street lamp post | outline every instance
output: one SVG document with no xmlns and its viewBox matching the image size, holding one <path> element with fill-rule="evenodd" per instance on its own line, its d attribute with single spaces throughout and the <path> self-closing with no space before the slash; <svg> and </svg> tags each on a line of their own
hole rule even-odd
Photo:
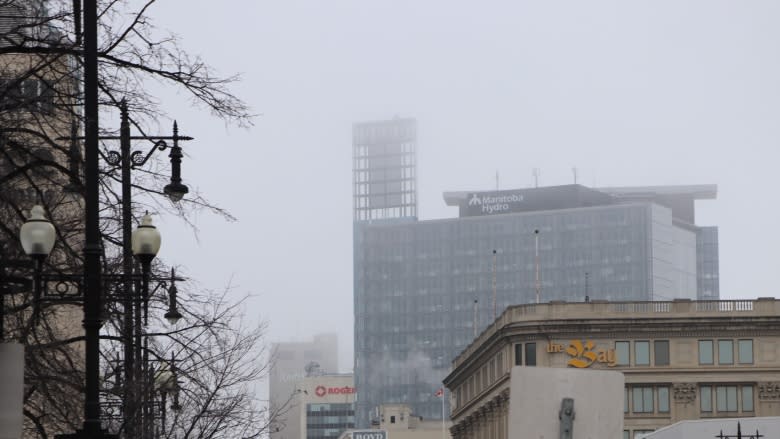
<svg viewBox="0 0 780 439">
<path fill-rule="evenodd" d="M 54 246 L 55 238 L 54 225 L 44 217 L 44 210 L 42 206 L 37 205 L 32 208 L 29 220 L 23 224 L 20 233 L 20 240 L 27 255 L 37 260 L 33 282 L 34 295 L 33 314 L 37 315 L 42 295 L 41 266 L 48 254 Z M 152 223 L 151 217 L 147 214 L 142 219 L 141 225 L 132 233 L 132 255 L 141 262 L 142 266 L 143 301 L 148 300 L 148 286 L 151 263 L 159 250 L 161 242 L 160 234 Z M 101 430 L 97 433 L 92 433 L 85 429 L 73 434 L 59 435 L 60 439 L 95 438 L 104 439 L 117 437 Z M 175 287 L 172 283 L 173 294 L 170 300 L 169 311 L 166 315 L 171 314 L 171 308 L 177 315 L 175 300 Z M 61 279 L 68 280 L 74 278 L 65 276 Z M 171 282 L 175 282 L 174 276 Z M 85 303 L 88 298 L 84 297 Z"/>
<path fill-rule="evenodd" d="M 144 360 L 142 354 L 142 324 L 146 324 L 146 308 L 141 309 L 141 302 L 146 303 L 146 297 L 141 301 L 133 299 L 133 260 L 131 231 L 132 227 L 132 219 L 131 170 L 144 165 L 156 151 L 163 151 L 169 147 L 167 141 L 171 142 L 169 155 L 171 166 L 170 182 L 164 187 L 163 192 L 173 202 L 179 202 L 188 192 L 188 187 L 181 182 L 181 160 L 183 156 L 179 142 L 193 140 L 193 137 L 179 135 L 178 125 L 174 120 L 172 136 L 132 136 L 130 130 L 130 122 L 127 102 L 123 99 L 119 104 L 121 119 L 119 136 L 99 136 L 100 140 L 120 140 L 120 151 L 109 151 L 107 155 L 100 154 L 108 164 L 121 170 L 123 251 L 124 298 L 122 302 L 124 310 L 123 321 L 123 330 L 125 334 L 124 351 L 124 360 L 126 395 L 123 402 L 124 423 L 128 432 L 127 437 L 135 437 L 135 428 L 146 421 L 138 418 L 140 406 L 143 406 L 144 394 L 136 392 L 138 385 L 145 381 Z M 143 140 L 154 141 L 153 147 L 147 152 L 131 151 L 132 140 Z M 173 287 L 174 298 L 166 318 L 173 322 L 181 317 L 175 306 L 175 297 L 176 289 Z M 57 140 L 73 140 L 73 137 L 62 137 Z M 143 267 L 143 258 L 137 258 Z M 149 291 L 144 284 L 142 291 Z"/>
<path fill-rule="evenodd" d="M 118 435 L 110 434 L 101 428 L 101 420 L 99 376 L 100 360 L 99 343 L 102 324 L 101 314 L 103 298 L 101 264 L 101 244 L 99 210 L 99 132 L 97 27 L 98 23 L 97 0 L 82 0 L 74 0 L 74 16 L 77 29 L 83 12 L 84 142 L 84 214 L 85 236 L 84 245 L 83 298 L 85 341 L 85 392 L 82 428 L 73 434 L 58 435 L 59 439 L 115 439 Z M 137 247 L 127 225 L 131 221 L 129 172 L 132 167 L 145 163 L 154 151 L 165 149 L 165 139 L 174 140 L 170 155 L 172 166 L 171 182 L 163 191 L 174 201 L 180 200 L 188 190 L 181 182 L 180 165 L 182 156 L 178 141 L 192 139 L 178 136 L 178 128 L 174 123 L 174 136 L 165 138 L 151 138 L 158 141 L 153 148 L 144 158 L 130 152 L 130 137 L 126 106 L 123 102 L 122 109 L 123 122 L 120 133 L 121 149 L 119 164 L 122 170 L 123 218 L 123 238 L 124 300 L 125 308 L 124 325 L 126 329 L 133 326 L 133 320 L 137 321 L 138 315 L 132 316 L 132 265 L 127 249 Z M 22 228 L 21 237 L 24 249 L 36 262 L 35 296 L 39 296 L 41 291 L 40 278 L 41 265 L 54 245 L 54 227 L 44 216 L 44 208 L 35 206 L 30 219 Z M 143 285 L 148 288 L 148 276 L 150 263 L 159 248 L 159 234 L 150 233 L 151 219 L 146 216 L 142 224 L 138 240 L 139 253 L 135 253 L 144 268 Z M 125 346 L 126 361 L 137 368 L 131 359 L 138 354 Z M 174 304 L 170 310 L 173 317 L 180 316 Z M 37 302 L 40 297 L 35 297 L 37 310 Z"/>
</svg>

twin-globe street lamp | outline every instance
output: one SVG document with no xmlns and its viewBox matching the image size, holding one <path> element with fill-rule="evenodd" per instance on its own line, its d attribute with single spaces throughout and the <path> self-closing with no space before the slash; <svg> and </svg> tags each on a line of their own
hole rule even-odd
<svg viewBox="0 0 780 439">
<path fill-rule="evenodd" d="M 33 283 L 34 304 L 33 309 L 33 320 L 37 320 L 42 296 L 41 279 L 42 264 L 51 252 L 55 244 L 56 234 L 54 226 L 45 216 L 44 207 L 37 205 L 31 209 L 29 218 L 22 226 L 20 230 L 20 239 L 24 252 L 35 261 L 35 272 Z M 131 245 L 132 255 L 140 262 L 142 270 L 142 289 L 143 299 L 145 303 L 148 298 L 150 271 L 151 263 L 159 251 L 161 244 L 161 235 L 153 224 L 151 217 L 148 213 L 141 218 L 141 223 L 131 234 Z M 162 393 L 162 402 L 165 406 L 165 396 L 169 393 L 174 394 L 174 404 L 172 408 L 175 412 L 181 409 L 178 400 L 178 383 L 173 355 L 170 366 L 173 371 L 167 373 L 163 379 L 159 375 L 153 384 Z M 175 274 L 172 270 L 171 283 L 169 290 L 169 307 L 164 317 L 171 325 L 175 325 L 182 317 L 177 307 L 177 289 L 175 283 Z M 83 431 L 74 435 L 64 435 L 61 437 L 82 437 Z M 91 348 L 88 344 L 87 349 L 98 349 L 98 344 Z M 102 437 L 115 437 L 105 433 Z M 163 407 L 163 423 L 165 422 L 164 415 L 165 407 Z"/>
<path fill-rule="evenodd" d="M 23 249 L 36 263 L 36 277 L 39 277 L 43 261 L 48 257 L 54 246 L 56 238 L 56 232 L 53 224 L 44 216 L 45 212 L 43 206 L 36 205 L 31 209 L 29 219 L 23 224 L 20 230 L 20 239 Z M 135 258 L 141 263 L 142 273 L 143 291 L 148 291 L 148 283 L 151 263 L 159 251 L 161 244 L 161 235 L 153 224 L 151 217 L 148 213 L 142 217 L 141 222 L 137 229 L 132 232 L 132 252 Z M 168 309 L 164 317 L 170 324 L 175 325 L 182 317 L 177 307 L 177 291 L 174 277 L 169 292 L 170 297 Z M 34 288 L 36 296 L 40 296 L 39 280 Z"/>
</svg>

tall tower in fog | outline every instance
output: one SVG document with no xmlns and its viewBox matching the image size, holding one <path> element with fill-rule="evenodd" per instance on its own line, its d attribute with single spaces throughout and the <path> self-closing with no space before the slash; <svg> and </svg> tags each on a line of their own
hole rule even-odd
<svg viewBox="0 0 780 439">
<path fill-rule="evenodd" d="M 353 124 L 353 204 L 354 222 L 417 217 L 416 156 L 416 141 L 417 127 L 416 120 L 408 118 L 404 119 L 397 118 L 392 120 L 360 123 Z"/>
</svg>

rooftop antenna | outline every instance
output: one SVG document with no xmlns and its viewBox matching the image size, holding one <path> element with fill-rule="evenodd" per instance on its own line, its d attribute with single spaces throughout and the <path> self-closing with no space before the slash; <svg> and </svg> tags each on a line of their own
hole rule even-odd
<svg viewBox="0 0 780 439">
<path fill-rule="evenodd" d="M 535 167 L 532 171 L 532 176 L 533 174 L 534 180 L 535 188 L 538 188 L 539 187 L 539 183 L 540 169 Z"/>
<path fill-rule="evenodd" d="M 577 184 L 578 175 L 578 171 L 577 167 L 572 167 L 573 177 L 574 180 L 574 184 Z"/>
<path fill-rule="evenodd" d="M 585 302 L 589 302 L 590 301 L 589 294 L 589 272 L 585 272 Z"/>
<path fill-rule="evenodd" d="M 539 304 L 540 302 L 540 290 L 541 286 L 540 281 L 540 273 L 539 250 L 539 229 L 534 230 L 535 242 L 535 279 L 535 283 L 536 303 Z"/>
<path fill-rule="evenodd" d="M 477 335 L 478 312 L 478 301 L 475 297 L 474 301 L 474 305 L 473 326 L 473 335 L 475 339 Z"/>
<path fill-rule="evenodd" d="M 496 191 L 500 190 L 499 189 L 499 173 L 497 169 L 496 171 L 495 179 L 496 181 Z"/>
<path fill-rule="evenodd" d="M 496 287 L 497 283 L 497 250 L 493 248 L 493 272 L 492 285 L 493 291 L 492 289 L 493 294 L 492 298 L 493 304 L 493 320 L 495 320 L 497 316 L 497 291 Z"/>
</svg>

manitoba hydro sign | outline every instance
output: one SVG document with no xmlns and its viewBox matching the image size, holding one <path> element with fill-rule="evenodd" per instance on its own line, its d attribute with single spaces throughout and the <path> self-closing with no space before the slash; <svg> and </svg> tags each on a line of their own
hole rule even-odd
<svg viewBox="0 0 780 439">
<path fill-rule="evenodd" d="M 467 216 L 489 215 L 507 213 L 522 210 L 522 206 L 525 198 L 525 195 L 519 191 L 504 191 L 502 192 L 481 192 L 468 194 L 467 198 L 463 207 Z"/>
</svg>

